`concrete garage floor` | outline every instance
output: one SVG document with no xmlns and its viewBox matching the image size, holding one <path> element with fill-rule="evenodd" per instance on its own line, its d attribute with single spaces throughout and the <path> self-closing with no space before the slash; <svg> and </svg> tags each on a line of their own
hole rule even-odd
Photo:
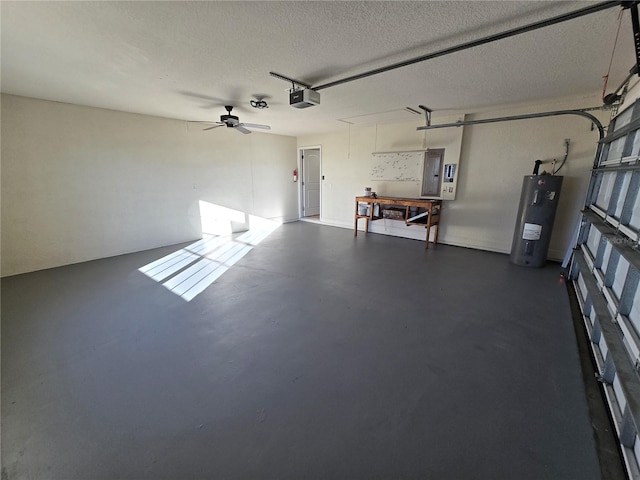
<svg viewBox="0 0 640 480">
<path fill-rule="evenodd" d="M 456 479 L 599 479 L 600 469 L 588 413 L 566 288 L 560 282 L 557 264 L 534 270 L 510 265 L 507 256 L 442 245 L 425 251 L 422 242 L 371 234 L 354 238 L 350 230 L 299 222 L 281 226 L 202 293 L 188 303 L 137 269 L 184 246 L 179 245 L 2 279 L 2 479 Z"/>
</svg>

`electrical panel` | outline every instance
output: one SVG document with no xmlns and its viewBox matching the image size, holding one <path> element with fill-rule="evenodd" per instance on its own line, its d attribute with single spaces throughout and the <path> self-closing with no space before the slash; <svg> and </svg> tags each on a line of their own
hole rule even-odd
<svg viewBox="0 0 640 480">
<path fill-rule="evenodd" d="M 421 198 L 437 198 L 445 200 L 455 200 L 457 182 L 458 164 L 451 162 L 446 163 L 445 153 L 445 149 L 429 149 L 425 152 L 421 194 Z"/>
</svg>

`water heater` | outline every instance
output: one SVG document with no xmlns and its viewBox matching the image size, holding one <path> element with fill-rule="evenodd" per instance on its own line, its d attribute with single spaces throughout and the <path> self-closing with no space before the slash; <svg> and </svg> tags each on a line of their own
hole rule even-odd
<svg viewBox="0 0 640 480">
<path fill-rule="evenodd" d="M 526 175 L 523 180 L 522 190 L 511 251 L 510 260 L 514 264 L 523 266 L 540 267 L 545 265 L 561 188 L 563 177 L 552 175 Z"/>
</svg>

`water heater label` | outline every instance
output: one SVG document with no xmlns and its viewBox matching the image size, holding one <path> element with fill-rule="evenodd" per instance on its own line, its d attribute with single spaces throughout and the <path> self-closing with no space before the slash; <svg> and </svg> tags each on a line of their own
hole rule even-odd
<svg viewBox="0 0 640 480">
<path fill-rule="evenodd" d="M 541 236 L 542 226 L 537 224 L 525 223 L 524 226 L 522 238 L 525 240 L 539 240 Z"/>
</svg>

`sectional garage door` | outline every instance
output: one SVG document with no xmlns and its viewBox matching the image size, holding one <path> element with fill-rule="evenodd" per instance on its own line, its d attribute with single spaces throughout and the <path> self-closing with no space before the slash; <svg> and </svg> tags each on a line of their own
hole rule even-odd
<svg viewBox="0 0 640 480">
<path fill-rule="evenodd" d="M 630 478 L 640 479 L 640 327 L 640 244 L 640 100 L 636 103 L 616 116 L 610 124 L 607 135 L 601 143 L 601 152 L 594 166 L 577 247 L 572 257 L 571 273 L 599 372 L 599 378 L 603 385 Z"/>
</svg>

